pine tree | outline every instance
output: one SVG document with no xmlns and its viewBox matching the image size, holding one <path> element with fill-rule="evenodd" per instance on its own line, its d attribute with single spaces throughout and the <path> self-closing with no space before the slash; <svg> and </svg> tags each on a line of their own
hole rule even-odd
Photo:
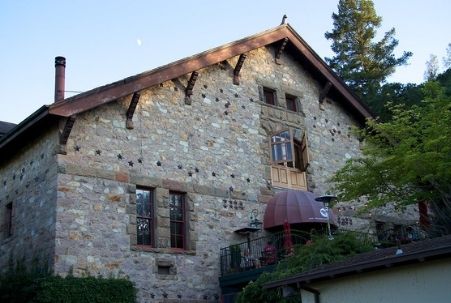
<svg viewBox="0 0 451 303">
<path fill-rule="evenodd" d="M 404 52 L 402 56 L 398 58 L 393 54 L 393 52 L 399 41 L 394 38 L 395 30 L 394 28 L 385 33 L 383 38 L 379 41 L 374 41 L 377 30 L 381 25 L 382 18 L 376 14 L 373 2 L 370 0 L 340 0 L 338 6 L 338 13 L 333 13 L 332 17 L 334 26 L 333 31 L 325 33 L 326 38 L 332 40 L 332 49 L 336 55 L 332 58 L 326 58 L 327 62 L 362 99 L 369 99 L 376 94 L 388 76 L 395 72 L 395 67 L 406 64 L 408 59 L 413 54 L 410 52 Z"/>
</svg>

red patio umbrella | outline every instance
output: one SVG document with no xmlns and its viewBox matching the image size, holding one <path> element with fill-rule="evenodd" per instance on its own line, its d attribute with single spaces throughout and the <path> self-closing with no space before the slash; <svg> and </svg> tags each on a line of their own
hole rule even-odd
<svg viewBox="0 0 451 303">
<path fill-rule="evenodd" d="M 315 197 L 313 193 L 305 191 L 291 190 L 277 193 L 267 204 L 264 216 L 263 225 L 264 229 L 270 229 L 276 227 L 283 227 L 286 220 L 290 224 L 315 223 L 327 224 L 327 212 L 324 207 L 323 203 L 315 201 Z M 333 212 L 329 208 L 330 224 L 336 225 L 336 220 Z"/>
</svg>

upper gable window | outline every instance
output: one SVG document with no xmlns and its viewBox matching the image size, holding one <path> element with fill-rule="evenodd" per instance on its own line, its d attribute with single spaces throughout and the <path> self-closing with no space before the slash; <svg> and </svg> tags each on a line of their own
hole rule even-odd
<svg viewBox="0 0 451 303">
<path fill-rule="evenodd" d="M 137 222 L 137 245 L 146 245 L 150 246 L 154 245 L 154 207 L 153 190 L 140 188 L 136 190 L 136 204 L 137 214 L 136 218 Z"/>
<path fill-rule="evenodd" d="M 277 102 L 276 91 L 273 89 L 265 87 L 263 87 L 263 100 L 266 104 L 273 105 L 277 105 Z"/>
<path fill-rule="evenodd" d="M 294 112 L 298 112 L 298 107 L 297 103 L 298 99 L 297 97 L 292 95 L 286 94 L 285 97 L 286 101 L 286 105 L 287 109 Z"/>
</svg>

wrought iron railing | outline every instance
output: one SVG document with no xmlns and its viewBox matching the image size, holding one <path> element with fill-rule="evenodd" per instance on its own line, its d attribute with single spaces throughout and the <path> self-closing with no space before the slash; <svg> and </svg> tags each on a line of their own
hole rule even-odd
<svg viewBox="0 0 451 303">
<path fill-rule="evenodd" d="M 291 233 L 290 245 L 287 245 L 287 240 L 284 232 L 280 232 L 229 246 L 221 249 L 220 252 L 220 258 L 221 274 L 222 276 L 233 273 L 247 271 L 275 264 L 282 259 L 292 254 L 293 252 L 293 246 L 304 244 L 309 240 L 309 234 L 301 231 L 292 230 Z"/>
<path fill-rule="evenodd" d="M 307 244 L 312 235 L 306 232 L 295 230 L 291 230 L 291 244 L 287 247 L 286 236 L 285 232 L 280 232 L 239 243 L 226 247 L 220 249 L 220 258 L 221 276 L 239 272 L 244 272 L 276 264 L 281 260 L 289 256 L 293 253 L 293 246 Z M 348 233 L 352 233 L 364 243 L 378 247 L 388 247 L 425 239 L 428 236 L 418 227 L 414 226 L 410 226 L 405 228 L 386 229 L 375 234 L 352 231 L 342 231 Z M 315 237 L 323 233 L 321 232 L 315 232 Z M 334 235 L 341 232 L 339 230 L 335 230 Z"/>
</svg>

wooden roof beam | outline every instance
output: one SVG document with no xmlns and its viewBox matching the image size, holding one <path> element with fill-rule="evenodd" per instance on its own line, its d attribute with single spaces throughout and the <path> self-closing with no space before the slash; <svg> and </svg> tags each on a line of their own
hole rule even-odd
<svg viewBox="0 0 451 303">
<path fill-rule="evenodd" d="M 60 131 L 59 140 L 59 144 L 60 144 L 58 153 L 63 155 L 67 154 L 66 147 L 67 142 L 76 119 L 76 115 L 72 115 L 66 119 L 63 129 Z"/>
<path fill-rule="evenodd" d="M 134 113 L 136 109 L 138 102 L 139 102 L 140 94 L 139 92 L 135 92 L 132 97 L 129 107 L 126 113 L 126 128 L 129 129 L 133 129 L 134 127 L 133 121 L 132 121 Z"/>
<path fill-rule="evenodd" d="M 277 64 L 281 64 L 280 58 L 289 40 L 289 38 L 287 37 L 285 38 L 284 38 L 282 42 L 276 52 L 275 57 L 275 63 Z"/>
<path fill-rule="evenodd" d="M 238 85 L 239 85 L 240 79 L 240 74 L 239 76 L 242 67 L 247 56 L 246 54 L 241 54 L 234 69 L 233 76 L 233 84 Z"/>
<path fill-rule="evenodd" d="M 318 101 L 320 102 L 318 103 L 323 103 L 326 97 L 332 86 L 332 83 L 328 81 L 320 92 Z"/>
<path fill-rule="evenodd" d="M 191 97 L 193 94 L 193 89 L 195 84 L 198 77 L 198 73 L 199 72 L 193 71 L 188 82 L 187 86 L 185 90 L 185 104 L 190 105 L 191 105 Z"/>
</svg>

